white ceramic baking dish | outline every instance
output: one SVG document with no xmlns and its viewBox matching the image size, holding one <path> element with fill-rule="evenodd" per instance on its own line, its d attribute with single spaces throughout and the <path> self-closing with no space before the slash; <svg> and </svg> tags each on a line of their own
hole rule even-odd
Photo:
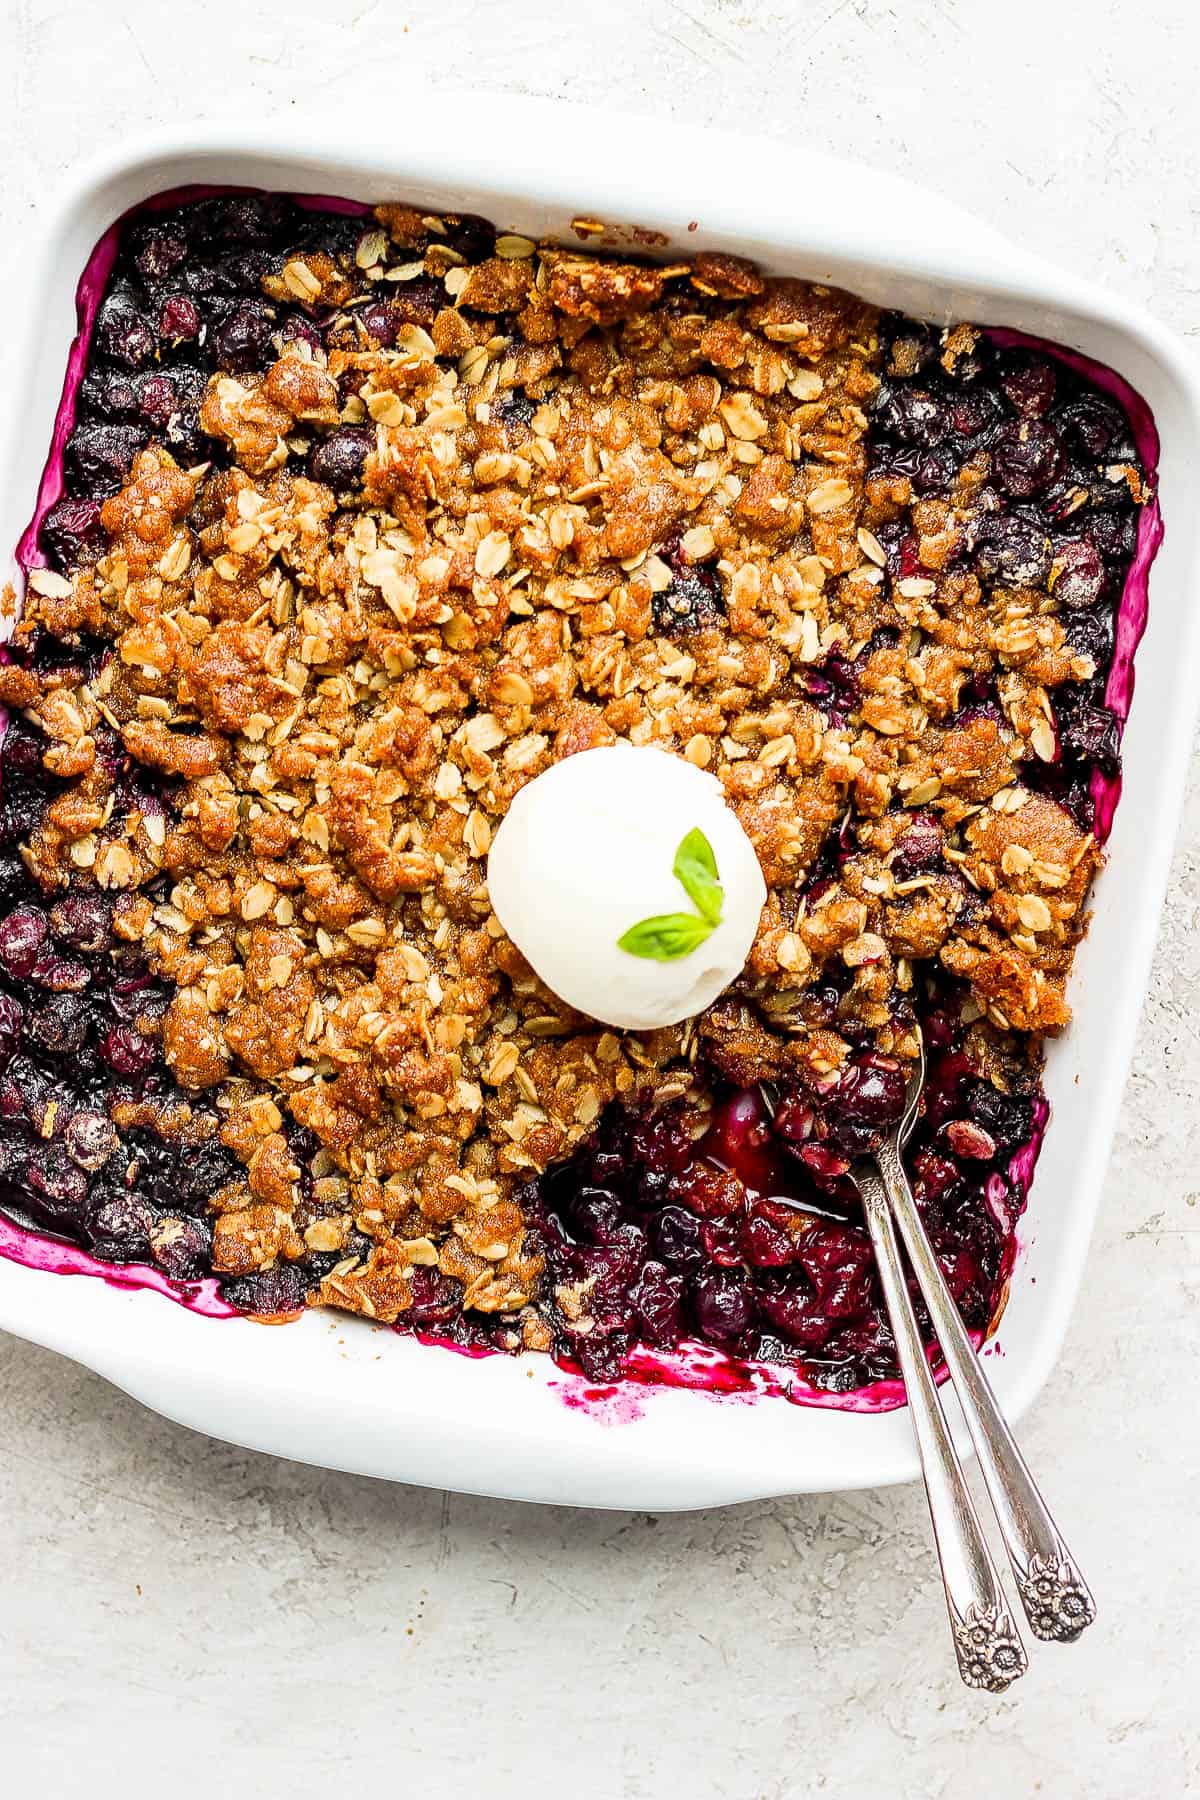
<svg viewBox="0 0 1200 1800">
<path fill-rule="evenodd" d="M 1200 445 L 1200 382 L 1177 342 L 1145 313 L 1035 259 L 947 203 L 896 180 L 801 150 L 525 100 L 437 96 L 406 104 L 386 126 L 364 115 L 334 135 L 290 120 L 259 127 L 198 127 L 148 140 L 87 171 L 53 207 L 37 253 L 10 261 L 9 289 L 20 288 L 21 382 L 0 418 L 0 543 L 12 548 L 31 513 L 74 330 L 73 287 L 99 234 L 127 207 L 156 192 L 192 182 L 248 185 L 481 212 L 508 229 L 569 240 L 575 216 L 661 232 L 662 255 L 716 247 L 748 255 L 773 271 L 820 279 L 939 322 L 965 318 L 1042 335 L 1116 368 L 1150 403 L 1161 438 L 1161 496 L 1167 535 L 1153 572 L 1149 624 L 1137 659 L 1137 692 L 1125 740 L 1125 791 L 1071 990 L 1076 1021 L 1048 1056 L 1047 1089 L 1053 1107 L 991 1373 L 1007 1413 L 1019 1416 L 1039 1390 L 1057 1354 L 1084 1263 L 1152 953 L 1200 687 L 1200 610 L 1194 602 L 1198 535 L 1193 487 Z M 40 1271 L 0 1258 L 0 1326 L 80 1360 L 168 1416 L 216 1436 L 287 1457 L 402 1480 L 521 1498 L 614 1507 L 687 1508 L 793 1491 L 819 1491 L 898 1482 L 918 1473 L 905 1411 L 867 1414 L 668 1389 L 635 1390 L 629 1404 L 579 1405 L 578 1387 L 545 1357 L 470 1359 L 338 1316 L 314 1314 L 283 1330 L 201 1317 L 156 1294 Z"/>
</svg>

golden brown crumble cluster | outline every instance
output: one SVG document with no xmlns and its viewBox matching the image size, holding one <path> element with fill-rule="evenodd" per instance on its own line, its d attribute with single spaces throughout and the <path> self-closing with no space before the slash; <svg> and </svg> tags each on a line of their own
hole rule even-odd
<svg viewBox="0 0 1200 1800">
<path fill-rule="evenodd" d="M 916 501 L 905 477 L 868 479 L 864 438 L 881 359 L 875 311 L 853 297 L 714 255 L 659 269 L 499 238 L 494 256 L 468 267 L 439 244 L 437 220 L 384 206 L 351 267 L 312 252 L 266 280 L 267 294 L 345 311 L 328 352 L 292 342 L 264 375 L 214 376 L 200 418 L 223 459 L 184 470 L 157 446 L 138 454 L 128 485 L 102 507 L 107 552 L 70 578 L 35 572 L 21 631 L 109 638 L 116 651 L 92 682 L 5 669 L 0 697 L 29 711 L 53 742 L 47 765 L 68 781 L 27 851 L 43 884 L 91 880 L 119 894 L 118 927 L 175 991 L 160 1029 L 167 1062 L 187 1095 L 213 1090 L 247 1177 L 216 1194 L 215 1269 L 240 1275 L 366 1234 L 374 1247 L 323 1277 L 319 1298 L 386 1322 L 406 1310 L 412 1267 L 434 1266 L 463 1283 L 466 1307 L 521 1315 L 525 1343 L 546 1345 L 514 1185 L 571 1150 L 615 1096 L 703 1094 L 706 1062 L 737 1080 L 826 1073 L 846 1055 L 839 1032 L 805 1019 L 804 995 L 835 969 L 845 989 L 840 1017 L 872 1028 L 883 1051 L 907 1048 L 896 1011 L 919 959 L 940 958 L 998 1029 L 1042 1034 L 1067 1020 L 1063 989 L 1098 851 L 1062 808 L 1021 784 L 1021 764 L 1055 754 L 1046 689 L 1094 670 L 1071 650 L 1045 590 L 981 586 L 951 565 L 987 460 L 966 466 L 951 497 Z M 497 824 L 519 788 L 559 758 L 621 738 L 675 752 L 717 775 L 759 855 L 770 894 L 749 964 L 733 991 L 688 1026 L 622 1036 L 564 1008 L 508 942 L 487 902 L 486 857 Z M 177 784 L 168 817 L 120 811 L 91 734 L 105 720 L 137 761 Z M 372 432 L 362 474 L 340 488 L 295 472 L 308 449 L 352 427 Z M 939 817 L 953 874 L 895 875 L 896 844 L 916 808 Z M 383 276 L 401 305 L 410 281 L 440 292 L 381 348 L 354 318 Z M 297 1170 L 282 1128 L 289 1114 L 322 1143 L 311 1223 L 296 1223 Z M 924 574 L 893 580 L 877 532 L 911 507 Z M 863 658 L 855 704 L 838 710 L 809 678 L 831 658 Z M 967 685 L 998 670 L 1005 718 L 955 722 Z M 848 854 L 823 885 L 805 882 L 848 813 L 858 826 Z"/>
</svg>

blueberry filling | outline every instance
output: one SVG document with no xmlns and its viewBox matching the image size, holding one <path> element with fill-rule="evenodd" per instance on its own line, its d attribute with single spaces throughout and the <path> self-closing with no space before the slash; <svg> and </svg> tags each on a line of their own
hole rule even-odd
<svg viewBox="0 0 1200 1800">
<path fill-rule="evenodd" d="M 953 444 L 943 486 L 974 489 L 961 565 L 976 576 L 985 590 L 1045 586 L 1064 613 L 1064 628 L 1069 648 L 1095 665 L 1092 673 L 1054 687 L 1056 752 L 1040 770 L 1027 770 L 1025 779 L 1058 799 L 1086 829 L 1093 824 L 1092 772 L 1116 773 L 1122 724 L 1104 701 L 1114 622 L 1136 541 L 1140 466 L 1128 420 L 1114 402 L 1089 387 L 1080 374 L 1048 355 L 1025 349 L 993 349 L 982 339 L 968 357 L 926 358 L 917 369 L 907 351 L 907 320 L 885 321 L 886 376 L 872 412 L 871 465 L 876 474 L 907 473 L 913 459 Z"/>
</svg>

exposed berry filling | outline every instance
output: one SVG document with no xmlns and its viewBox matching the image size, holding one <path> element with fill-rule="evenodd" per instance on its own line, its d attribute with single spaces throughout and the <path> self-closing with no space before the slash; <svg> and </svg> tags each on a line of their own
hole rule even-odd
<svg viewBox="0 0 1200 1800">
<path fill-rule="evenodd" d="M 740 1358 L 794 1365 L 816 1386 L 845 1392 L 896 1374 L 894 1348 L 849 1168 L 896 1122 L 903 1105 L 906 1073 L 896 1061 L 868 1051 L 850 1061 L 823 1094 L 795 1093 L 773 1105 L 759 1088 L 720 1092 L 702 1136 L 695 1137 L 696 1121 L 678 1106 L 645 1121 L 614 1108 L 582 1151 L 532 1184 L 521 1197 L 527 1218 L 536 1221 L 557 1316 L 556 1346 L 596 1379 L 614 1379 L 632 1345 L 667 1348 L 692 1338 L 715 1344 Z M 925 1012 L 932 1049 L 925 1107 L 906 1158 L 926 1224 L 966 1323 L 982 1333 L 992 1320 L 1011 1261 L 1013 1224 L 1025 1204 L 1024 1186 L 1008 1170 L 1014 1154 L 1031 1140 L 1042 1108 L 1034 1069 L 1007 1069 L 1008 1093 L 976 1074 L 979 1030 L 962 1022 L 962 996 L 945 994 Z"/>
<path fill-rule="evenodd" d="M 1040 1124 L 1040 1042 L 1067 1022 L 1066 983 L 1103 829 L 1096 796 L 1119 769 L 1122 710 L 1108 696 L 1120 608 L 1152 482 L 1121 404 L 1047 347 L 1001 344 L 969 325 L 943 331 L 720 255 L 661 268 L 535 245 L 478 221 L 392 205 L 367 214 L 249 193 L 147 209 L 127 220 L 95 316 L 61 472 L 0 691 L 11 717 L 0 753 L 0 1206 L 113 1262 L 147 1262 L 181 1284 L 212 1274 L 237 1310 L 278 1318 L 322 1302 L 469 1346 L 544 1349 L 614 1379 L 633 1348 L 701 1341 L 735 1357 L 788 1365 L 835 1393 L 895 1374 L 894 1352 L 849 1171 L 900 1115 L 919 1021 L 930 1057 L 927 1101 L 906 1153 L 920 1205 L 968 1325 L 985 1332 L 999 1309 Z M 490 912 L 484 873 L 493 830 L 523 784 L 561 757 L 622 738 L 682 755 L 717 775 L 759 857 L 769 896 L 744 974 L 696 1020 L 652 1034 L 605 1032 L 542 987 Z"/>
</svg>

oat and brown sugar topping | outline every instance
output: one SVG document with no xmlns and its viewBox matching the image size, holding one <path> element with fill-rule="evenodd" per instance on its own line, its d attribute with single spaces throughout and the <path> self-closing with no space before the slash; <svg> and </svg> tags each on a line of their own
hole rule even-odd
<svg viewBox="0 0 1200 1800">
<path fill-rule="evenodd" d="M 935 964 L 967 983 L 975 1013 L 1000 1034 L 1055 1031 L 1068 1017 L 1063 990 L 1099 851 L 1087 828 L 1042 780 L 1060 754 L 1051 694 L 1097 674 L 1064 602 L 1089 568 L 997 553 L 991 574 L 963 551 L 986 535 L 995 453 L 968 454 L 934 493 L 922 470 L 870 456 L 870 420 L 905 349 L 863 301 L 716 254 L 662 267 L 498 237 L 475 255 L 451 248 L 441 220 L 388 205 L 343 250 L 296 252 L 263 273 L 260 291 L 300 322 L 253 359 L 227 357 L 196 398 L 202 455 L 174 453 L 162 433 L 136 452 L 69 573 L 33 573 L 17 644 L 104 642 L 112 655 L 0 669 L 0 695 L 46 734 L 45 767 L 64 783 L 25 845 L 26 864 L 46 892 L 93 886 L 115 900 L 116 928 L 172 996 L 150 1030 L 188 1107 L 215 1107 L 240 1173 L 216 1197 L 212 1268 L 231 1276 L 332 1256 L 313 1294 L 385 1322 L 405 1313 L 422 1268 L 461 1283 L 463 1307 L 508 1316 L 522 1342 L 547 1341 L 518 1183 L 571 1154 L 614 1100 L 689 1100 L 702 1123 L 714 1080 L 821 1082 L 861 1041 L 904 1055 L 921 966 Z M 563 1008 L 506 939 L 487 901 L 486 860 L 495 829 L 519 788 L 561 757 L 621 738 L 675 752 L 716 775 L 760 857 L 769 897 L 744 975 L 706 1015 L 668 1031 L 622 1036 Z M 131 804 L 114 772 L 113 743 L 158 786 L 162 805 Z M 309 1182 L 293 1153 L 297 1127 L 319 1145 Z M 979 335 L 960 327 L 946 342 L 973 355 Z"/>
</svg>

